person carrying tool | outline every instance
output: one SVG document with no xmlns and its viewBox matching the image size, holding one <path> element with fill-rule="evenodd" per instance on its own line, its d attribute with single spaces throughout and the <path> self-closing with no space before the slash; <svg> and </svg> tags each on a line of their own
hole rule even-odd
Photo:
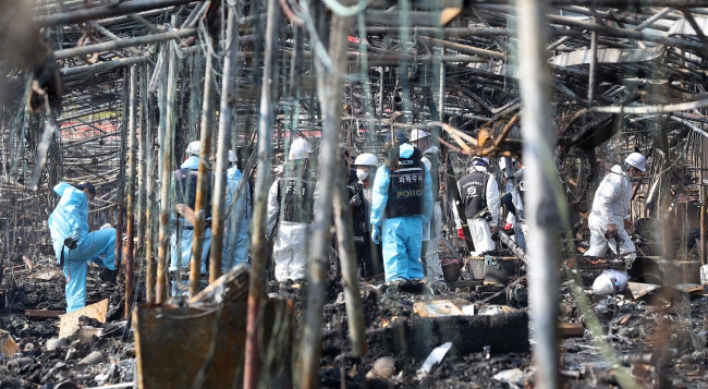
<svg viewBox="0 0 708 389">
<path fill-rule="evenodd" d="M 472 157 L 472 171 L 458 181 L 458 187 L 462 201 L 465 205 L 465 216 L 467 220 L 475 250 L 472 255 L 476 256 L 496 250 L 496 246 L 492 237 L 498 230 L 498 226 L 500 202 L 500 192 L 495 178 L 488 173 L 490 159 L 485 157 Z M 464 240 L 464 232 L 458 229 L 458 235 Z"/>
<path fill-rule="evenodd" d="M 74 186 L 62 181 L 53 188 L 55 193 L 62 197 L 49 217 L 48 223 L 55 253 L 67 281 L 65 288 L 67 309 L 67 314 L 86 306 L 86 282 L 88 262 L 92 262 L 103 269 L 100 274 L 101 279 L 112 280 L 116 269 L 115 262 L 116 229 L 112 228 L 107 228 L 89 233 L 88 217 L 89 209 L 88 203 L 96 197 L 96 189 L 89 181 Z"/>
<path fill-rule="evenodd" d="M 269 240 L 274 238 L 273 256 L 275 264 L 275 278 L 280 282 L 291 280 L 298 282 L 306 278 L 307 254 L 308 241 L 307 236 L 308 226 L 315 220 L 313 212 L 317 182 L 314 173 L 308 169 L 312 148 L 305 138 L 298 138 L 291 143 L 288 158 L 289 163 L 284 174 L 273 182 L 268 193 L 267 222 L 267 236 Z"/>
<path fill-rule="evenodd" d="M 375 172 L 378 165 L 378 158 L 372 154 L 365 153 L 358 156 L 354 163 L 356 170 L 357 182 L 348 186 L 351 197 L 350 204 L 352 211 L 354 240 L 357 253 L 358 263 L 358 275 L 360 279 L 368 280 L 381 273 L 383 269 L 381 249 L 381 245 L 372 243 L 370 235 L 372 230 L 370 222 L 372 195 L 372 183 L 374 182 Z"/>
<path fill-rule="evenodd" d="M 420 258 L 424 224 L 429 223 L 432 211 L 433 200 L 430 173 L 418 156 L 414 155 L 415 149 L 410 144 L 404 143 L 399 146 L 394 143 L 391 147 L 398 147 L 398 158 L 391 158 L 377 170 L 373 186 L 372 206 L 370 220 L 372 227 L 372 241 L 377 244 L 382 243 L 384 267 L 386 281 L 393 284 L 402 281 L 423 280 L 424 274 Z"/>
<path fill-rule="evenodd" d="M 626 269 L 630 269 L 636 257 L 636 249 L 626 229 L 632 229 L 633 225 L 630 219 L 629 208 L 632 195 L 632 185 L 631 178 L 643 176 L 646 171 L 646 157 L 639 153 L 633 152 L 626 157 L 622 166 L 614 165 L 609 173 L 602 180 L 596 191 L 588 221 L 588 225 L 590 232 L 590 248 L 585 252 L 584 256 L 601 256 L 606 253 L 608 246 L 615 255 L 623 255 Z"/>
<path fill-rule="evenodd" d="M 411 134 L 411 143 L 423 153 L 422 161 L 430 173 L 433 202 L 433 207 L 428 230 L 428 234 L 424 242 L 423 246 L 426 250 L 421 254 L 425 257 L 426 277 L 430 282 L 444 281 L 438 250 L 442 229 L 441 217 L 442 215 L 439 196 L 440 188 L 439 172 L 440 166 L 438 155 L 439 149 L 431 143 L 431 134 L 422 130 L 413 130 Z"/>
<path fill-rule="evenodd" d="M 250 243 L 249 232 L 249 224 L 251 216 L 250 203 L 250 186 L 248 181 L 244 182 L 240 194 L 238 189 L 242 179 L 242 173 L 237 166 L 238 159 L 235 153 L 231 150 L 228 151 L 228 159 L 230 166 L 227 171 L 226 212 L 226 225 L 224 237 L 224 257 L 222 260 L 222 273 L 226 273 L 230 269 L 241 263 L 248 265 L 248 252 Z"/>
<path fill-rule="evenodd" d="M 189 143 L 186 149 L 187 158 L 178 169 L 173 172 L 172 189 L 175 194 L 177 203 L 195 211 L 198 172 L 200 161 L 199 155 L 201 147 L 201 141 L 194 141 Z M 170 272 L 175 272 L 189 267 L 192 254 L 192 245 L 194 233 L 194 225 L 179 212 L 178 206 L 178 216 L 172 220 L 171 247 L 171 255 Z M 203 240 L 202 255 L 202 262 L 200 266 L 200 272 L 206 275 L 206 264 L 211 242 L 211 229 L 212 193 L 213 173 L 209 172 L 207 179 L 208 183 L 205 189 L 206 202 L 204 210 L 206 223 Z M 177 293 L 176 284 L 173 282 L 173 296 Z"/>
</svg>

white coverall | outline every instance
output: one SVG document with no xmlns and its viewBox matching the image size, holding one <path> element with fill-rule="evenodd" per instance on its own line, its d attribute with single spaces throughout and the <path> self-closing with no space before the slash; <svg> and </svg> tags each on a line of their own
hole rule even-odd
<svg viewBox="0 0 708 389">
<path fill-rule="evenodd" d="M 500 193 L 496 179 L 490 175 L 485 191 L 488 210 L 491 216 L 491 221 L 488 222 L 485 218 L 481 217 L 473 219 L 468 219 L 468 224 L 475 250 L 470 255 L 477 256 L 483 253 L 496 250 L 496 246 L 492 238 L 492 234 L 489 228 L 498 226 L 500 205 Z M 481 171 L 488 174 L 485 166 L 474 166 L 471 171 Z M 460 194 L 464 199 L 465 194 L 462 189 L 458 187 Z"/>
<path fill-rule="evenodd" d="M 610 173 L 605 176 L 596 191 L 590 215 L 588 219 L 588 224 L 591 235 L 590 240 L 590 248 L 586 251 L 585 256 L 603 256 L 609 246 L 613 253 L 617 254 L 617 243 L 614 238 L 608 241 L 604 236 L 610 224 L 614 223 L 617 227 L 617 233 L 622 241 L 619 246 L 620 253 L 632 253 L 624 256 L 626 263 L 631 264 L 636 257 L 635 246 L 625 228 L 623 221 L 629 217 L 629 209 L 632 193 L 632 184 L 629 178 L 619 165 L 614 165 Z"/>
<path fill-rule="evenodd" d="M 427 270 L 426 278 L 431 282 L 444 279 L 442 269 L 438 252 L 442 226 L 441 223 L 441 208 L 439 200 L 433 202 L 433 207 L 428 230 L 428 240 L 425 235 L 423 239 L 428 241 L 425 255 Z M 432 146 L 424 151 L 424 155 L 430 153 L 438 155 L 438 146 Z M 421 160 L 429 171 L 431 171 L 432 165 L 430 160 L 424 156 Z M 440 188 L 431 188 L 436 192 Z"/>
<path fill-rule="evenodd" d="M 273 257 L 275 265 L 274 273 L 277 281 L 283 282 L 289 279 L 291 280 L 306 279 L 307 258 L 307 254 L 309 242 L 308 235 L 308 231 L 310 223 L 292 222 L 279 220 L 280 210 L 281 206 L 278 196 L 279 187 L 281 179 L 276 179 L 269 189 L 268 197 L 267 218 L 267 231 L 272 231 L 276 222 L 278 222 L 276 235 L 273 248 Z M 316 208 L 316 190 L 313 201 L 313 213 Z"/>
</svg>

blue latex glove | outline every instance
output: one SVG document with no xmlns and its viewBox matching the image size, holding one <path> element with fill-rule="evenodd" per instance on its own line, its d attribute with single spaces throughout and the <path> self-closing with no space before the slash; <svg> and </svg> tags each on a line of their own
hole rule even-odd
<svg viewBox="0 0 708 389">
<path fill-rule="evenodd" d="M 373 231 L 372 229 L 371 237 L 372 241 L 376 244 L 381 244 L 381 236 L 380 227 L 376 226 L 373 226 Z"/>
</svg>

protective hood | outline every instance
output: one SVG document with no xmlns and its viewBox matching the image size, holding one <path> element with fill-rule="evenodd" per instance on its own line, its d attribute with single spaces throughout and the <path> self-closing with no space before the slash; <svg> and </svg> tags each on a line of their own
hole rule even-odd
<svg viewBox="0 0 708 389">
<path fill-rule="evenodd" d="M 197 170 L 199 167 L 199 157 L 195 156 L 191 156 L 185 160 L 180 167 L 181 168 L 186 169 Z"/>
<path fill-rule="evenodd" d="M 487 167 L 483 166 L 475 165 L 476 166 L 472 166 L 469 170 L 471 172 L 476 171 L 480 171 L 486 173 L 488 173 Z"/>
<path fill-rule="evenodd" d="M 232 167 L 227 170 L 227 179 L 230 181 L 240 181 L 242 177 L 242 172 L 236 167 Z"/>
<path fill-rule="evenodd" d="M 628 176 L 626 172 L 623 171 L 621 166 L 619 165 L 615 165 L 611 168 L 611 172 L 624 176 Z"/>
<path fill-rule="evenodd" d="M 436 154 L 439 152 L 439 148 L 438 147 L 433 145 L 424 151 L 423 154 Z"/>
<path fill-rule="evenodd" d="M 409 158 L 413 155 L 414 151 L 414 147 L 409 144 L 402 144 L 399 148 L 399 156 L 402 158 Z"/>
<path fill-rule="evenodd" d="M 55 193 L 62 197 L 56 207 L 50 216 L 48 221 L 51 235 L 53 239 L 62 241 L 66 238 L 75 235 L 75 231 L 81 231 L 87 234 L 89 229 L 88 222 L 88 200 L 84 192 L 65 182 L 61 182 L 53 188 Z"/>
</svg>

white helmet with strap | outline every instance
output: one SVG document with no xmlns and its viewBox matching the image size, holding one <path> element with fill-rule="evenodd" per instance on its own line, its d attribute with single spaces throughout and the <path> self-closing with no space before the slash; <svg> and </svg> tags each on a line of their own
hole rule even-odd
<svg viewBox="0 0 708 389">
<path fill-rule="evenodd" d="M 377 157 L 372 154 L 368 153 L 363 153 L 356 158 L 354 164 L 356 166 L 378 166 L 378 161 Z"/>
<path fill-rule="evenodd" d="M 432 134 L 423 130 L 414 129 L 413 131 L 412 129 L 410 141 L 413 142 L 423 138 L 428 137 Z"/>
<path fill-rule="evenodd" d="M 289 160 L 298 160 L 305 159 L 309 158 L 309 154 L 312 152 L 312 148 L 305 138 L 296 138 L 290 146 L 289 155 Z"/>
</svg>

